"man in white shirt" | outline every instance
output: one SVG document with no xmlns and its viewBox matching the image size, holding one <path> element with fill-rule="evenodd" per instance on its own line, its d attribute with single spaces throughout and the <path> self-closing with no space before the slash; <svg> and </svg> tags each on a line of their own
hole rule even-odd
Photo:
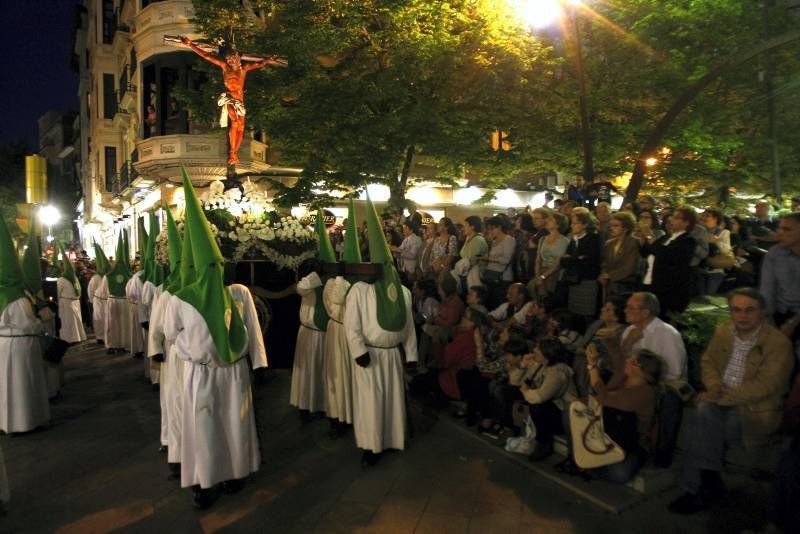
<svg viewBox="0 0 800 534">
<path fill-rule="evenodd" d="M 677 391 L 687 379 L 687 354 L 681 335 L 674 327 L 658 318 L 660 311 L 660 303 L 655 294 L 647 292 L 637 292 L 630 297 L 625 308 L 626 321 L 630 324 L 623 333 L 621 343 L 622 354 L 627 358 L 640 349 L 649 349 L 661 357 L 664 365 L 663 374 L 665 382 L 668 386 L 661 400 L 659 412 L 659 437 L 655 452 L 654 464 L 660 467 L 669 467 L 671 464 L 682 416 L 683 401 Z"/>
<path fill-rule="evenodd" d="M 417 266 L 420 252 L 422 248 L 422 239 L 414 231 L 409 222 L 407 222 L 402 225 L 404 239 L 399 247 L 394 246 L 390 247 L 393 252 L 398 254 L 398 267 L 407 280 L 415 273 Z"/>
<path fill-rule="evenodd" d="M 532 303 L 530 299 L 528 291 L 525 285 L 521 283 L 514 283 L 508 287 L 506 294 L 506 302 L 502 303 L 488 314 L 489 321 L 492 327 L 500 331 L 511 323 L 519 326 L 526 324 L 528 310 Z"/>
</svg>

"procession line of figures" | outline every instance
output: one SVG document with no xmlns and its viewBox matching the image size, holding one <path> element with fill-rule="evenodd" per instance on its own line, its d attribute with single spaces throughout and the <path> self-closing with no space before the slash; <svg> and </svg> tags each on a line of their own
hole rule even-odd
<svg viewBox="0 0 800 534">
<path fill-rule="evenodd" d="M 253 408 L 250 371 L 269 365 L 253 298 L 247 286 L 224 284 L 223 259 L 189 179 L 184 173 L 186 198 L 185 231 L 182 237 L 168 209 L 166 213 L 170 267 L 168 275 L 155 261 L 156 240 L 159 230 L 156 214 L 151 212 L 149 234 L 140 244 L 144 268 L 134 273 L 129 263 L 126 231 L 119 235 L 113 268 L 100 246 L 95 245 L 97 270 L 86 288 L 93 304 L 92 323 L 98 344 L 104 344 L 109 354 L 129 352 L 144 357 L 144 375 L 159 386 L 161 413 L 160 442 L 171 471 L 180 476 L 181 486 L 193 488 L 194 505 L 206 509 L 224 492 L 231 493 L 241 490 L 247 477 L 259 469 L 261 458 Z M 323 412 L 343 425 L 353 424 L 357 446 L 364 450 L 364 463 L 372 466 L 386 449 L 404 449 L 406 441 L 406 420 L 404 362 L 417 360 L 417 345 L 409 289 L 402 287 L 374 207 L 369 201 L 370 260 L 383 266 L 371 283 L 311 273 L 318 264 L 337 262 L 330 241 L 318 216 L 319 258 L 304 265 L 308 274 L 296 284 L 302 299 L 290 403 L 309 412 Z M 0 429 L 8 433 L 26 432 L 47 424 L 49 417 L 47 374 L 39 339 L 46 327 L 34 312 L 36 299 L 26 292 L 25 281 L 6 226 L 0 232 L 0 384 L 4 402 L 0 408 Z M 61 275 L 57 281 L 61 340 L 74 345 L 86 340 L 79 303 L 80 291 L 72 265 L 62 248 Z M 349 231 L 344 261 L 361 263 L 357 231 Z M 8 497 L 7 478 L 0 460 L 4 502 Z M 50 371 L 57 386 L 61 365 Z M 351 203 L 350 224 L 356 225 Z"/>
</svg>

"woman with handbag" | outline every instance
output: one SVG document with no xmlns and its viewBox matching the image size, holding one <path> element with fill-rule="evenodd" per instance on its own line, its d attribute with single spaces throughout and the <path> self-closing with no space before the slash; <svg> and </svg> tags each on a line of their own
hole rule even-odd
<svg viewBox="0 0 800 534">
<path fill-rule="evenodd" d="M 737 264 L 730 241 L 731 233 L 725 226 L 723 215 L 719 210 L 708 208 L 702 215 L 703 224 L 707 228 L 710 253 L 707 262 L 709 269 L 706 279 L 706 294 L 711 295 L 716 294 L 725 279 L 725 270 L 732 268 Z"/>
<path fill-rule="evenodd" d="M 576 211 L 571 218 L 571 228 L 572 232 L 569 245 L 565 254 L 561 259 L 561 263 L 565 268 L 564 281 L 568 288 L 568 308 L 571 313 L 586 318 L 594 318 L 597 312 L 598 282 L 602 258 L 602 249 L 599 236 L 594 230 L 594 218 L 588 211 Z"/>
<path fill-rule="evenodd" d="M 483 281 L 488 286 L 489 296 L 488 308 L 492 309 L 502 303 L 505 297 L 508 285 L 513 281 L 512 266 L 516 245 L 516 241 L 508 233 L 511 224 L 505 217 L 494 216 L 489 219 L 486 224 L 488 236 L 492 241 L 488 256 L 481 256 L 477 258 L 486 264 L 483 275 Z"/>
<path fill-rule="evenodd" d="M 564 422 L 570 447 L 570 456 L 556 468 L 568 474 L 581 474 L 581 469 L 577 466 L 583 463 L 578 456 L 596 456 L 591 465 L 606 465 L 590 471 L 595 475 L 619 483 L 627 483 L 646 462 L 651 444 L 651 432 L 654 422 L 657 397 L 657 389 L 661 374 L 662 365 L 660 356 L 646 349 L 641 349 L 625 361 L 623 370 L 616 372 L 608 382 L 604 382 L 597 367 L 600 356 L 596 346 L 590 344 L 586 350 L 587 365 L 595 398 L 602 408 L 602 414 L 594 417 L 580 437 L 581 443 L 575 443 L 570 425 L 579 423 L 571 419 L 577 411 L 570 408 Z M 605 435 L 607 448 L 600 448 L 587 440 L 593 426 L 600 424 Z M 605 463 L 602 458 L 603 454 L 613 459 L 614 463 Z M 613 455 L 621 449 L 625 454 Z"/>
<path fill-rule="evenodd" d="M 563 432 L 562 412 L 569 403 L 576 398 L 575 386 L 572 379 L 573 371 L 569 364 L 570 359 L 569 354 L 558 340 L 551 339 L 539 340 L 532 353 L 532 363 L 540 365 L 538 372 L 530 379 L 520 384 L 520 390 L 529 408 L 530 416 L 536 429 L 536 445 L 529 459 L 533 461 L 540 461 L 550 456 L 553 452 L 553 438 L 555 434 Z M 523 361 L 523 367 L 527 364 L 527 354 Z"/>
<path fill-rule="evenodd" d="M 545 221 L 545 228 L 548 233 L 539 243 L 535 266 L 535 277 L 533 281 L 534 288 L 538 301 L 542 302 L 548 297 L 553 294 L 561 272 L 560 260 L 565 253 L 569 244 L 569 239 L 562 234 L 560 229 L 565 218 L 562 214 L 551 211 Z"/>
</svg>

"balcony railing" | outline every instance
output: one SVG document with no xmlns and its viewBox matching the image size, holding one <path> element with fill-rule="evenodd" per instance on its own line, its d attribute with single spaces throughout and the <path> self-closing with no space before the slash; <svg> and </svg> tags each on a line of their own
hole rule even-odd
<svg viewBox="0 0 800 534">
<path fill-rule="evenodd" d="M 125 161 L 120 169 L 118 173 L 114 174 L 110 179 L 107 179 L 107 191 L 111 193 L 116 197 L 120 196 L 126 189 L 130 188 L 133 181 L 138 177 L 138 173 L 133 165 L 132 161 Z"/>
</svg>

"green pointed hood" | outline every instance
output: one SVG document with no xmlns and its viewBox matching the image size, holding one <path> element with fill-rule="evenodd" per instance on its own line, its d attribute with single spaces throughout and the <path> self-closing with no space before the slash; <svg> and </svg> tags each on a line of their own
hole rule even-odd
<svg viewBox="0 0 800 534">
<path fill-rule="evenodd" d="M 4 312 L 7 306 L 20 298 L 24 296 L 25 283 L 19 261 L 19 257 L 11 236 L 4 219 L 0 216 L 0 315 Z"/>
<path fill-rule="evenodd" d="M 36 231 L 36 223 L 35 218 L 31 218 L 30 228 L 22 261 L 23 274 L 25 285 L 25 289 L 37 298 L 43 300 L 42 285 L 41 253 L 39 237 Z"/>
<path fill-rule="evenodd" d="M 128 262 L 127 243 L 126 231 L 122 231 L 119 236 L 115 254 L 115 263 L 113 267 L 107 274 L 108 287 L 110 295 L 117 298 L 123 298 L 126 296 L 125 287 L 131 276 L 131 270 Z"/>
<path fill-rule="evenodd" d="M 336 263 L 336 256 L 325 225 L 323 211 L 319 208 L 318 210 L 315 223 L 315 229 L 318 239 L 319 248 L 318 257 L 321 262 L 330 263 Z"/>
<path fill-rule="evenodd" d="M 185 219 L 186 223 L 185 232 L 192 251 L 196 272 L 196 281 L 177 292 L 176 296 L 194 307 L 205 321 L 215 345 L 220 359 L 230 364 L 240 359 L 247 345 L 247 331 L 239 312 L 232 299 L 230 291 L 224 284 L 223 270 L 224 260 L 185 168 L 181 168 L 186 206 Z"/>
<path fill-rule="evenodd" d="M 172 294 L 176 294 L 178 290 L 188 286 L 196 281 L 196 274 L 191 244 L 191 237 L 185 226 L 180 265 L 179 276 L 180 285 L 175 290 Z"/>
<path fill-rule="evenodd" d="M 170 273 L 163 285 L 166 290 L 173 294 L 181 288 L 181 271 L 182 243 L 180 233 L 169 208 L 165 208 L 167 223 L 168 246 L 170 265 Z"/>
<path fill-rule="evenodd" d="M 406 308 L 404 292 L 387 243 L 375 207 L 367 194 L 367 218 L 370 259 L 371 263 L 379 263 L 383 265 L 383 273 L 381 278 L 374 283 L 377 300 L 377 318 L 380 328 L 389 331 L 401 331 L 406 325 Z"/>
<path fill-rule="evenodd" d="M 145 262 L 144 273 L 142 276 L 142 282 L 148 281 L 156 286 L 160 286 L 164 281 L 164 268 L 156 261 L 156 250 L 158 237 L 160 230 L 158 218 L 155 212 L 150 212 L 149 219 L 149 230 L 146 251 L 144 261 Z"/>
<path fill-rule="evenodd" d="M 349 263 L 358 263 L 362 262 L 357 223 L 356 224 L 354 201 L 351 197 L 349 200 L 348 215 L 343 246 L 343 261 Z"/>
<path fill-rule="evenodd" d="M 148 239 L 148 235 L 145 228 L 144 221 L 144 217 L 139 217 L 137 225 L 137 250 L 139 254 L 140 258 L 140 267 L 143 268 L 144 266 L 144 260 L 147 248 Z"/>
<path fill-rule="evenodd" d="M 336 263 L 336 256 L 331 241 L 324 222 L 324 215 L 322 210 L 318 208 L 315 224 L 315 229 L 318 239 L 318 257 L 321 262 L 328 263 Z M 314 324 L 319 330 L 326 331 L 330 318 L 324 305 L 323 295 L 324 285 L 329 276 L 322 276 L 322 286 L 316 288 L 315 293 L 316 297 L 314 315 Z"/>
<path fill-rule="evenodd" d="M 96 273 L 101 276 L 107 275 L 110 270 L 110 263 L 105 254 L 101 246 L 95 242 L 93 242 L 94 249 L 95 253 L 96 269 Z"/>
<path fill-rule="evenodd" d="M 59 240 L 58 244 L 62 257 L 62 272 L 61 276 L 70 282 L 75 289 L 77 296 L 80 297 L 81 293 L 81 287 L 77 279 L 73 265 L 66 252 L 63 244 Z"/>
</svg>

